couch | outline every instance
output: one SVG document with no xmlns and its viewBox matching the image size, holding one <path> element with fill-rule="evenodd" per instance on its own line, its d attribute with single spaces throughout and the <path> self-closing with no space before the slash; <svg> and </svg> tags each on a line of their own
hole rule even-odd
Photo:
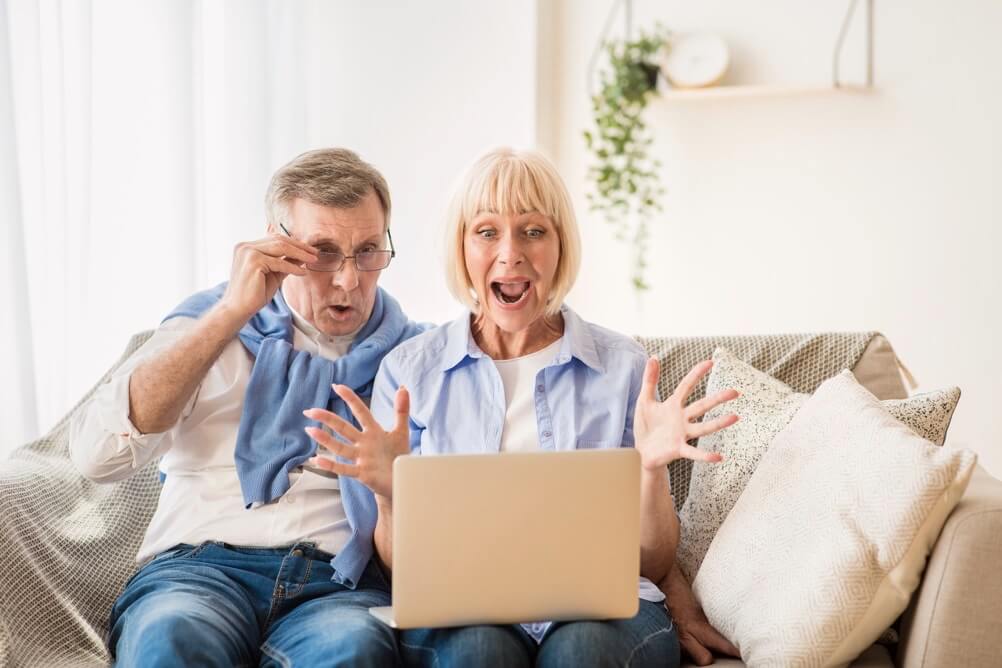
<svg viewBox="0 0 1002 668">
<path fill-rule="evenodd" d="M 0 468 L 0 666 L 106 666 L 105 630 L 111 605 L 136 567 L 134 559 L 160 490 L 155 461 L 126 481 L 100 486 L 81 478 L 68 459 L 67 436 L 70 417 L 89 398 L 90 392 L 47 435 L 14 451 Z M 930 557 L 924 577 L 907 610 L 888 637 L 865 652 L 852 666 L 896 666 L 907 668 L 942 666 L 1002 666 L 1002 483 L 979 468 L 961 502 L 950 516 Z M 882 400 L 907 397 L 899 362 L 887 339 L 875 332 L 686 338 L 637 338 L 644 347 L 662 360 L 661 395 L 665 397 L 694 363 L 710 356 L 716 345 L 724 345 L 741 358 L 801 392 L 812 392 L 823 380 L 844 368 L 851 368 L 861 383 Z M 681 460 L 670 467 L 676 505 L 680 508 L 687 494 L 691 463 Z M 150 336 L 149 331 L 133 337 L 122 356 L 99 384 Z M 742 666 L 741 660 L 720 659 L 718 666 Z M 693 397 L 694 401 L 705 391 L 705 379 Z"/>
</svg>

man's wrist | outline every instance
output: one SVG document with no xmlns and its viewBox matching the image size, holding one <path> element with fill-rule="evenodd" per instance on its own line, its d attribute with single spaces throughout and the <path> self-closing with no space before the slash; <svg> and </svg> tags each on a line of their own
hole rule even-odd
<svg viewBox="0 0 1002 668">
<path fill-rule="evenodd" d="M 206 313 L 205 320 L 213 325 L 221 335 L 226 338 L 233 338 L 250 319 L 252 317 L 239 312 L 234 309 L 224 301 L 219 301 Z"/>
</svg>

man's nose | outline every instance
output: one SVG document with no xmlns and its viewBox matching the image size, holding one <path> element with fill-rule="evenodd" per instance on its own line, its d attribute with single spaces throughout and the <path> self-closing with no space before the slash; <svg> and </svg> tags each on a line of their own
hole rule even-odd
<svg viewBox="0 0 1002 668">
<path fill-rule="evenodd" d="M 346 258 L 340 270 L 333 272 L 332 281 L 334 285 L 348 292 L 355 289 L 359 285 L 358 274 L 358 270 L 353 259 Z"/>
</svg>

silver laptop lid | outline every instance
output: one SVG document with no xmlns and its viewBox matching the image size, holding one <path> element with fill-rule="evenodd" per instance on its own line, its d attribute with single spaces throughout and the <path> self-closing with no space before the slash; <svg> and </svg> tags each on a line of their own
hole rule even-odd
<svg viewBox="0 0 1002 668">
<path fill-rule="evenodd" d="M 403 456 L 394 463 L 393 625 L 405 628 L 554 620 L 627 618 L 635 615 L 638 605 L 640 489 L 639 455 L 632 447 L 607 450 L 486 455 Z"/>
</svg>

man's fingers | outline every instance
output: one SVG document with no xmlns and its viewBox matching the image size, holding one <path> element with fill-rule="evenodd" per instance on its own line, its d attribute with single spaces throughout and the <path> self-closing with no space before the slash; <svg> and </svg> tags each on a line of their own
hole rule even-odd
<svg viewBox="0 0 1002 668">
<path fill-rule="evenodd" d="M 369 409 L 365 404 L 352 389 L 344 385 L 334 384 L 332 387 L 335 393 L 346 403 L 361 426 L 366 430 L 380 427 L 372 415 Z"/>
<path fill-rule="evenodd" d="M 242 244 L 238 247 L 257 252 L 270 257 L 285 257 L 306 263 L 316 262 L 319 257 L 318 252 L 311 247 L 286 237 L 272 236 L 256 241 Z"/>
<path fill-rule="evenodd" d="M 674 394 L 684 406 L 687 399 L 691 394 L 701 379 L 709 372 L 713 365 L 713 360 L 704 360 L 693 367 L 689 372 L 682 380 L 677 387 Z"/>
<path fill-rule="evenodd" d="M 286 234 L 279 229 L 272 227 L 268 238 L 272 238 L 282 240 L 301 249 L 311 253 L 316 254 L 317 252 L 316 248 L 297 238 Z"/>
<path fill-rule="evenodd" d="M 648 401 L 656 401 L 656 393 L 659 370 L 659 360 L 655 357 L 651 357 L 647 361 L 644 369 L 640 394 L 641 398 Z"/>
<path fill-rule="evenodd" d="M 726 389 L 717 393 L 711 397 L 705 397 L 691 404 L 685 408 L 685 416 L 689 421 L 702 416 L 714 407 L 735 399 L 741 395 L 736 389 Z"/>
<path fill-rule="evenodd" d="M 732 425 L 739 420 L 738 416 L 734 414 L 728 414 L 711 420 L 696 424 L 691 424 L 687 432 L 687 440 L 704 436 L 719 431 Z"/>
<path fill-rule="evenodd" d="M 259 260 L 269 272 L 283 274 L 291 274 L 301 276 L 305 276 L 307 272 L 301 265 L 289 261 L 283 258 L 279 258 L 267 256 L 262 256 Z"/>
<path fill-rule="evenodd" d="M 315 408 L 303 411 L 303 414 L 308 418 L 322 423 L 349 441 L 356 442 L 361 439 L 362 433 L 353 425 L 339 416 L 329 411 L 322 409 Z"/>
<path fill-rule="evenodd" d="M 347 444 L 339 441 L 329 434 L 318 428 L 312 427 L 306 427 L 305 431 L 317 444 L 346 459 L 354 460 L 357 456 L 357 447 L 353 445 Z"/>
<path fill-rule="evenodd" d="M 409 429 L 409 408 L 410 404 L 408 391 L 405 386 L 400 386 L 397 390 L 394 402 L 395 410 L 397 418 L 396 419 L 395 431 L 405 431 Z"/>
<path fill-rule="evenodd" d="M 311 466 L 334 473 L 340 476 L 344 476 L 356 478 L 360 475 L 360 470 L 358 466 L 346 464 L 328 459 L 327 457 L 315 456 L 305 462 Z"/>
</svg>

